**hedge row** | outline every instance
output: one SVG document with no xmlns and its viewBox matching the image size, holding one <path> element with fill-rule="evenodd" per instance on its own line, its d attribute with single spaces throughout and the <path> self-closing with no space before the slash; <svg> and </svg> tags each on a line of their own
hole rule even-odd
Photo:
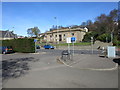
<svg viewBox="0 0 120 90">
<path fill-rule="evenodd" d="M 113 45 L 115 46 L 119 46 L 120 48 L 120 41 L 116 40 L 118 41 L 113 41 Z"/>
<path fill-rule="evenodd" d="M 35 46 L 34 39 L 31 39 L 25 38 L 23 39 L 17 39 L 7 40 L 3 40 L 2 42 L 2 46 L 12 46 L 13 50 L 16 52 L 30 53 L 34 53 L 35 51 Z"/>
</svg>

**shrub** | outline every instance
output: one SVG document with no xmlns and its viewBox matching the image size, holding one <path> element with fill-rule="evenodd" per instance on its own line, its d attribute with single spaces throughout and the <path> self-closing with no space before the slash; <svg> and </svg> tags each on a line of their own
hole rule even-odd
<svg viewBox="0 0 120 90">
<path fill-rule="evenodd" d="M 115 36 L 113 40 L 113 45 L 116 46 L 120 46 L 120 42 L 117 38 L 119 37 Z"/>
<path fill-rule="evenodd" d="M 86 33 L 86 35 L 84 37 L 83 42 L 91 42 L 91 37 L 94 37 L 94 41 L 95 41 L 97 36 L 98 36 L 98 33 L 96 32 L 92 32 L 94 31 Z"/>
<path fill-rule="evenodd" d="M 103 34 L 97 37 L 97 40 L 99 40 L 103 42 L 108 42 L 108 44 L 111 40 L 111 35 L 107 33 L 106 33 L 104 34 Z"/>
<path fill-rule="evenodd" d="M 25 38 L 23 39 L 17 39 L 7 40 L 3 40 L 2 42 L 2 46 L 12 46 L 14 51 L 17 52 L 30 53 L 36 52 L 35 51 L 35 46 L 34 39 L 31 39 Z"/>
</svg>

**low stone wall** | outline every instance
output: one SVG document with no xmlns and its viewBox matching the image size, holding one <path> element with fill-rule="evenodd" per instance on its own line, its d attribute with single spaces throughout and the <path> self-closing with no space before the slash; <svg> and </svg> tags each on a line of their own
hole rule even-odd
<svg viewBox="0 0 120 90">
<path fill-rule="evenodd" d="M 106 50 L 107 46 L 111 45 L 111 43 L 106 43 L 98 41 L 96 41 L 93 46 L 93 49 L 98 49 L 99 46 L 101 50 L 103 48 L 103 46 Z M 92 46 L 90 45 L 83 46 L 79 45 L 81 46 L 74 46 L 74 49 L 77 50 L 82 50 L 80 49 L 87 50 L 92 49 Z M 68 46 L 59 46 L 58 49 L 64 50 L 68 49 Z M 70 48 L 73 49 L 73 46 L 71 44 Z"/>
</svg>

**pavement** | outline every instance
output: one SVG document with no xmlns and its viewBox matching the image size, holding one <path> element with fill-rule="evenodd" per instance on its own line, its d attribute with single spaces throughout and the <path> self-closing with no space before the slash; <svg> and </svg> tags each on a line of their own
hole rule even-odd
<svg viewBox="0 0 120 90">
<path fill-rule="evenodd" d="M 71 60 L 63 60 L 60 56 L 59 58 L 60 62 L 67 66 L 80 69 L 84 69 L 95 70 L 114 70 L 118 68 L 118 64 L 113 61 L 113 58 L 100 57 L 99 55 L 93 55 L 79 54 L 74 54 L 74 56 L 71 56 Z"/>
</svg>

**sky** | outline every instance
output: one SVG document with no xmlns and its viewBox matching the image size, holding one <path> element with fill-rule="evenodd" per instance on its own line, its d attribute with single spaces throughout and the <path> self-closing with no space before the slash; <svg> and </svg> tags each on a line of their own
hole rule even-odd
<svg viewBox="0 0 120 90">
<path fill-rule="evenodd" d="M 40 29 L 41 33 L 43 33 L 47 30 L 48 30 L 54 25 L 60 25 L 64 26 L 75 25 L 79 25 L 83 22 L 90 20 L 94 21 L 96 17 L 102 15 L 100 14 L 104 14 L 108 15 L 110 11 L 114 9 L 118 9 L 118 3 L 116 2 L 2 2 L 2 28 L 1 26 L 2 30 L 13 30 L 15 34 L 21 35 L 23 36 L 27 36 L 27 30 L 28 28 L 32 28 L 36 26 Z M 55 16 L 56 18 L 56 19 L 54 18 Z"/>
</svg>

